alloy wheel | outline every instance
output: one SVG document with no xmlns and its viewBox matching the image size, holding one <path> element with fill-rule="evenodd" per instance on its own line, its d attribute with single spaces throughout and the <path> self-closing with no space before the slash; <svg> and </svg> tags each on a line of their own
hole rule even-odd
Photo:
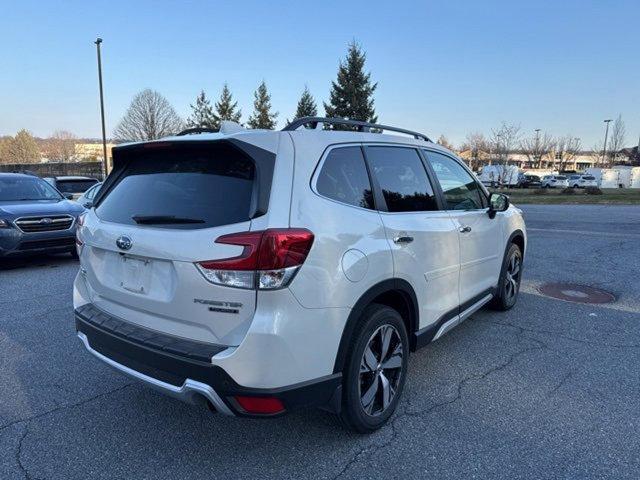
<svg viewBox="0 0 640 480">
<path fill-rule="evenodd" d="M 517 295 L 519 287 L 521 264 L 520 256 L 516 253 L 514 253 L 509 260 L 505 274 L 505 283 L 504 287 L 506 300 L 509 301 L 513 299 Z"/>
<path fill-rule="evenodd" d="M 371 336 L 364 351 L 361 361 L 359 379 L 359 394 L 362 408 L 367 415 L 377 416 L 385 412 L 395 397 L 403 372 L 403 357 L 404 353 L 401 338 L 396 328 L 388 323 L 377 328 Z"/>
</svg>

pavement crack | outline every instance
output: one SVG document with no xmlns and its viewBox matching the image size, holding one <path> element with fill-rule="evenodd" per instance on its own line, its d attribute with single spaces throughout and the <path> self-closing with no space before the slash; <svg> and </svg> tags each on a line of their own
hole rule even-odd
<svg viewBox="0 0 640 480">
<path fill-rule="evenodd" d="M 358 462 L 361 456 L 365 457 L 371 455 L 393 443 L 399 435 L 397 423 L 402 420 L 409 417 L 425 417 L 440 407 L 444 407 L 453 404 L 462 398 L 464 387 L 469 383 L 473 381 L 481 381 L 493 374 L 509 367 L 521 356 L 527 353 L 534 351 L 547 350 L 545 343 L 531 339 L 536 345 L 515 352 L 507 357 L 506 361 L 492 367 L 478 374 L 467 376 L 456 383 L 454 396 L 446 400 L 432 405 L 428 408 L 424 410 L 410 411 L 411 404 L 409 396 L 406 402 L 407 405 L 401 413 L 396 413 L 394 417 L 389 424 L 391 430 L 391 434 L 389 439 L 381 444 L 369 445 L 363 448 L 359 449 L 331 480 L 336 480 L 346 474 L 352 466 Z"/>
<path fill-rule="evenodd" d="M 617 348 L 621 349 L 630 348 L 628 349 L 636 348 L 640 348 L 640 344 L 617 344 L 602 342 L 598 342 L 587 340 L 577 338 L 560 333 L 561 332 L 547 330 L 530 328 L 506 322 L 499 322 L 483 318 L 481 321 L 492 324 L 517 329 L 521 332 L 527 332 L 552 336 L 587 345 L 608 348 Z M 530 337 L 526 337 L 531 340 L 535 340 Z"/>
<path fill-rule="evenodd" d="M 79 407 L 125 389 L 135 384 L 135 382 L 131 382 L 120 387 L 93 396 L 76 403 L 61 405 L 41 413 L 25 418 L 13 421 L 0 426 L 0 432 L 12 426 L 23 423 L 29 423 L 34 420 L 39 419 L 56 412 L 67 409 L 71 409 Z"/>
</svg>

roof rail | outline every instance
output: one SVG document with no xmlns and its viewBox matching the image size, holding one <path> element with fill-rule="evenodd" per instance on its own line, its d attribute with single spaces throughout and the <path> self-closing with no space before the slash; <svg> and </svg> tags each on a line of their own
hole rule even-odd
<svg viewBox="0 0 640 480">
<path fill-rule="evenodd" d="M 282 131 L 293 131 L 303 126 L 309 125 L 313 128 L 317 128 L 317 124 L 332 125 L 344 125 L 356 127 L 359 132 L 369 132 L 372 130 L 383 130 L 402 133 L 412 136 L 416 139 L 432 142 L 429 137 L 421 133 L 400 128 L 361 121 L 338 118 L 314 117 L 303 117 L 293 121 L 283 128 Z"/>
<path fill-rule="evenodd" d="M 217 133 L 219 130 L 206 127 L 192 127 L 194 128 L 189 128 L 182 131 L 175 135 L 178 136 L 184 136 L 193 134 L 210 133 Z"/>
</svg>

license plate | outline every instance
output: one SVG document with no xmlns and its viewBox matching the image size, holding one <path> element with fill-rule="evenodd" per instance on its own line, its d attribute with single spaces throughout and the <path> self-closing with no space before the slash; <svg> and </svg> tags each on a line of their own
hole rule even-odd
<svg viewBox="0 0 640 480">
<path fill-rule="evenodd" d="M 122 269 L 121 286 L 126 290 L 136 293 L 148 293 L 148 289 L 146 282 L 147 273 L 150 266 L 148 260 L 141 260 L 124 256 L 122 257 Z"/>
</svg>

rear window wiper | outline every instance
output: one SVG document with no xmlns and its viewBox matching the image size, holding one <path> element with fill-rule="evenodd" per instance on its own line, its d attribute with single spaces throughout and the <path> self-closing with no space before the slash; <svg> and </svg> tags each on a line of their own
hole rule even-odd
<svg viewBox="0 0 640 480">
<path fill-rule="evenodd" d="M 131 217 L 137 224 L 196 224 L 205 223 L 205 221 L 201 219 L 188 218 L 184 217 L 180 217 L 168 215 L 134 215 Z"/>
</svg>

